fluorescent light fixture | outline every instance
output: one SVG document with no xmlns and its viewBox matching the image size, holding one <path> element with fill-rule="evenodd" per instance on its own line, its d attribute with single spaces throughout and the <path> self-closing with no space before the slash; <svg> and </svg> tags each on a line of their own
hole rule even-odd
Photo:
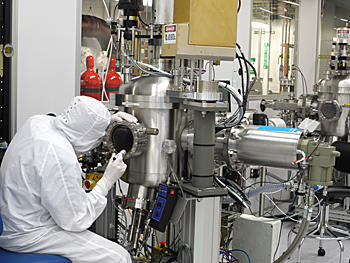
<svg viewBox="0 0 350 263">
<path fill-rule="evenodd" d="M 258 8 L 261 10 L 270 14 L 273 14 L 273 12 L 269 10 L 262 8 Z"/>
<path fill-rule="evenodd" d="M 269 25 L 267 24 L 266 24 L 259 22 L 252 22 L 252 28 L 257 29 L 263 29 L 267 30 L 269 29 Z"/>
<path fill-rule="evenodd" d="M 291 1 L 284 0 L 283 2 L 288 4 L 296 6 L 301 6 L 299 4 Z"/>
<path fill-rule="evenodd" d="M 348 19 L 339 18 L 340 20 L 344 22 L 348 22 Z"/>
<path fill-rule="evenodd" d="M 279 15 L 280 17 L 285 18 L 291 20 L 293 19 L 290 17 L 288 17 L 283 15 Z"/>
<path fill-rule="evenodd" d="M 143 4 L 144 6 L 148 6 L 151 7 L 152 5 L 152 0 L 143 0 Z"/>
</svg>

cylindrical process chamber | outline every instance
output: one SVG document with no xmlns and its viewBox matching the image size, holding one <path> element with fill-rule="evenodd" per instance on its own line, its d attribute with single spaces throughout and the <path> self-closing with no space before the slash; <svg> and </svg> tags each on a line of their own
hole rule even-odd
<svg viewBox="0 0 350 263">
<path fill-rule="evenodd" d="M 350 99 L 350 77 L 347 75 L 332 75 L 334 76 L 329 76 L 324 80 L 320 82 L 319 89 L 319 114 L 321 125 L 321 130 L 323 135 L 343 137 L 347 134 L 348 130 L 348 122 Z"/>
<path fill-rule="evenodd" d="M 163 146 L 165 141 L 174 139 L 174 127 L 175 123 L 174 119 L 175 113 L 174 104 L 170 102 L 165 92 L 171 87 L 171 78 L 150 76 L 148 77 L 142 77 L 132 81 L 132 82 L 121 87 L 119 92 L 116 96 L 116 105 L 125 107 L 125 111 L 130 113 L 137 117 L 139 122 L 146 128 L 153 128 L 158 130 L 158 135 L 149 135 L 147 145 L 145 146 L 141 155 L 133 157 L 127 160 L 128 167 L 127 174 L 125 179 L 127 183 L 141 185 L 147 187 L 157 187 L 160 183 L 164 183 L 167 179 L 168 175 L 168 161 L 169 155 L 164 151 Z"/>
<path fill-rule="evenodd" d="M 297 160 L 297 151 L 300 138 L 302 133 L 297 129 L 293 129 L 280 127 L 264 126 L 250 126 L 246 127 L 233 128 L 230 130 L 224 130 L 216 134 L 215 143 L 215 160 L 218 165 L 224 163 L 231 167 L 240 162 L 249 165 L 254 165 L 293 169 L 297 169 L 298 167 L 292 163 Z M 182 148 L 191 152 L 193 151 L 193 138 L 194 136 L 193 129 L 185 129 L 182 134 L 181 139 Z"/>
<path fill-rule="evenodd" d="M 296 129 L 280 128 L 260 126 L 248 126 L 250 127 L 238 128 L 233 128 L 228 142 L 228 148 L 232 161 L 239 161 L 245 164 L 275 167 L 293 169 L 297 169 L 297 166 L 293 164 L 297 157 L 297 152 L 299 140 L 301 136 L 301 132 Z"/>
<path fill-rule="evenodd" d="M 333 85 L 333 81 L 331 78 L 330 72 L 327 72 L 326 77 L 326 78 L 319 80 L 317 84 L 317 90 L 318 96 L 320 101 L 329 100 L 334 100 L 336 95 L 337 89 L 335 85 Z"/>
</svg>

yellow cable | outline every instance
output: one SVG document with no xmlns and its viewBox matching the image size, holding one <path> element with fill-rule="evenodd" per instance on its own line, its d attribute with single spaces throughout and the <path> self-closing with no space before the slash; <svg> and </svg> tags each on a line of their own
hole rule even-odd
<svg viewBox="0 0 350 263">
<path fill-rule="evenodd" d="M 157 235 L 157 231 L 155 229 L 155 236 L 157 244 L 158 245 L 160 245 L 159 240 Z"/>
</svg>

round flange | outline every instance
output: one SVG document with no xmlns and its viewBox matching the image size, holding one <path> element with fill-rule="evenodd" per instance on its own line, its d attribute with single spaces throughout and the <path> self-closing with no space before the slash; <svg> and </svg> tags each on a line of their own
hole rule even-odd
<svg viewBox="0 0 350 263">
<path fill-rule="evenodd" d="M 104 142 L 110 151 L 115 152 L 120 152 L 121 150 L 125 150 L 126 154 L 123 159 L 126 159 L 138 156 L 142 154 L 148 142 L 147 129 L 139 123 L 131 123 L 125 121 L 121 122 L 117 122 L 111 123 L 107 129 L 105 138 Z"/>
<path fill-rule="evenodd" d="M 340 117 L 342 110 L 341 106 L 339 105 L 337 101 L 326 101 L 322 103 L 321 102 L 319 109 L 319 115 L 322 119 L 330 121 L 338 120 Z"/>
</svg>

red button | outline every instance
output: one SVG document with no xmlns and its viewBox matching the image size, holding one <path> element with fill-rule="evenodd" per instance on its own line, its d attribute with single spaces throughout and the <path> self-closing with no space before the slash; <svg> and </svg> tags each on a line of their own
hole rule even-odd
<svg viewBox="0 0 350 263">
<path fill-rule="evenodd" d="M 158 213 L 156 211 L 155 214 L 156 218 L 158 215 Z"/>
<path fill-rule="evenodd" d="M 91 186 L 89 181 L 85 181 L 85 186 L 86 188 L 90 188 L 90 186 Z"/>
<path fill-rule="evenodd" d="M 172 195 L 174 195 L 175 191 L 173 190 L 171 190 L 170 193 Z"/>
</svg>

